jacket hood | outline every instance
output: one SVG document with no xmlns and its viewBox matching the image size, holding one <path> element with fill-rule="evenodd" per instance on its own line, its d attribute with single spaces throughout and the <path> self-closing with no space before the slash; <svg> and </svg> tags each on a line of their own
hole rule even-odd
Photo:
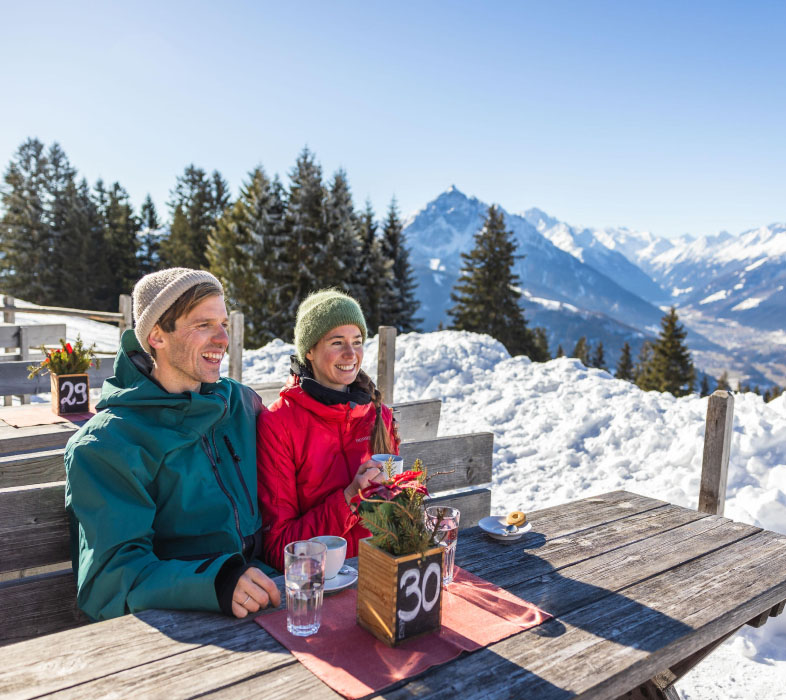
<svg viewBox="0 0 786 700">
<path fill-rule="evenodd" d="M 144 370 L 149 361 L 133 331 L 129 329 L 124 332 L 121 338 L 121 345 L 114 362 L 114 375 L 104 382 L 100 401 L 95 405 L 98 411 L 108 408 L 121 409 L 132 406 L 135 410 L 147 409 L 155 420 L 166 426 L 178 426 L 188 415 L 190 427 L 199 432 L 209 429 L 224 413 L 228 412 L 231 392 L 231 381 L 222 378 L 217 383 L 202 384 L 199 392 L 168 393 Z"/>
</svg>

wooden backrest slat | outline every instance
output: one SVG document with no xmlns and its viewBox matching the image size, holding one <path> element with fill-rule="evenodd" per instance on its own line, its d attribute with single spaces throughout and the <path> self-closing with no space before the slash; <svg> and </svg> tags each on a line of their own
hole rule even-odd
<svg viewBox="0 0 786 700">
<path fill-rule="evenodd" d="M 27 329 L 27 336 L 29 347 L 38 347 L 43 344 L 48 345 L 59 345 L 59 338 L 65 338 L 66 334 L 66 324 L 32 324 L 34 325 L 24 326 Z M 18 325 L 0 325 L 0 347 L 14 347 L 19 348 L 19 331 L 22 326 Z"/>
<path fill-rule="evenodd" d="M 397 403 L 393 405 L 394 418 L 398 422 L 399 435 L 404 442 L 427 440 L 437 438 L 442 403 L 440 399 L 428 399 L 419 401 Z"/>
<path fill-rule="evenodd" d="M 38 636 L 68 629 L 85 624 L 90 621 L 76 606 L 76 585 L 75 578 L 70 570 L 9 581 L 0 583 L 0 646 L 15 643 Z"/>
<path fill-rule="evenodd" d="M 68 561 L 70 557 L 68 520 L 64 506 L 65 483 L 57 483 L 4 489 L 0 489 L 0 572 L 15 571 Z"/>
<path fill-rule="evenodd" d="M 64 450 L 60 449 L 48 450 L 19 455 L 0 455 L 0 489 L 4 488 L 47 483 L 65 480 L 64 457 Z"/>
<path fill-rule="evenodd" d="M 406 469 L 410 468 L 416 458 L 420 458 L 426 467 L 430 476 L 428 487 L 430 492 L 434 493 L 492 482 L 493 433 L 474 433 L 463 435 L 439 437 L 431 440 L 402 443 L 400 450 Z"/>
</svg>

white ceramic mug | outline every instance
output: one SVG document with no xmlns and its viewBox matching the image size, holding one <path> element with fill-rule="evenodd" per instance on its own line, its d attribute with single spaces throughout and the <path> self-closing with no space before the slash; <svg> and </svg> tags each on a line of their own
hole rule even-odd
<svg viewBox="0 0 786 700">
<path fill-rule="evenodd" d="M 333 579 L 337 575 L 343 564 L 346 556 L 347 543 L 345 539 L 339 536 L 334 536 L 326 535 L 324 536 L 317 536 L 310 538 L 310 541 L 319 542 L 325 545 L 327 549 L 325 565 L 325 580 Z"/>
<path fill-rule="evenodd" d="M 403 473 L 404 467 L 404 461 L 402 456 L 390 454 L 373 454 L 371 459 L 381 464 L 380 470 L 385 474 L 385 466 L 389 458 L 392 458 L 393 462 L 393 474 L 395 475 Z"/>
</svg>

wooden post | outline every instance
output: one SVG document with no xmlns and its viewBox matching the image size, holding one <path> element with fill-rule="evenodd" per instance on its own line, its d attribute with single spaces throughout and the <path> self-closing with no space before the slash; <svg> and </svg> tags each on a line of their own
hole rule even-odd
<svg viewBox="0 0 786 700">
<path fill-rule="evenodd" d="M 119 323 L 119 334 L 121 338 L 124 331 L 133 327 L 132 312 L 132 299 L 130 295 L 126 294 L 121 294 L 119 297 L 119 312 L 123 315 L 123 319 Z"/>
<path fill-rule="evenodd" d="M 244 334 L 244 316 L 242 312 L 236 310 L 230 312 L 229 323 L 230 323 L 229 334 L 229 377 L 239 382 L 242 382 L 242 361 Z"/>
<path fill-rule="evenodd" d="M 12 295 L 4 295 L 4 302 L 3 319 L 4 323 L 15 323 L 14 298 Z M 11 406 L 13 401 L 12 396 L 8 395 L 3 397 L 3 404 L 6 406 Z M 17 348 L 5 348 L 5 352 L 15 352 Z"/>
<path fill-rule="evenodd" d="M 698 510 L 710 514 L 723 515 L 724 511 L 733 420 L 734 397 L 729 391 L 717 390 L 709 397 L 706 422 L 701 481 Z"/>
<path fill-rule="evenodd" d="M 30 352 L 29 347 L 30 343 L 29 338 L 29 328 L 21 326 L 19 328 L 19 340 L 20 360 L 26 361 L 30 359 Z M 24 395 L 19 396 L 21 404 L 30 404 L 31 401 L 29 393 Z"/>
<path fill-rule="evenodd" d="M 383 403 L 389 406 L 393 404 L 394 400 L 395 350 L 395 346 L 397 331 L 395 327 L 389 326 L 380 326 L 378 337 L 378 363 L 377 386 L 381 393 Z"/>
</svg>

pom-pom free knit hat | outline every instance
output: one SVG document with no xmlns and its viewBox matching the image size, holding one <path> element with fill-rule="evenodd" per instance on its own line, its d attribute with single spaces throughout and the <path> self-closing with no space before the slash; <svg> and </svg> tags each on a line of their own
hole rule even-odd
<svg viewBox="0 0 786 700">
<path fill-rule="evenodd" d="M 298 360 L 305 364 L 306 359 L 305 355 L 328 331 L 339 326 L 351 324 L 356 325 L 360 330 L 364 343 L 367 336 L 367 329 L 364 317 L 359 303 L 351 297 L 335 289 L 327 289 L 311 294 L 299 306 L 297 313 L 294 338 Z"/>
<path fill-rule="evenodd" d="M 133 290 L 133 313 L 135 324 L 135 333 L 139 342 L 147 352 L 151 351 L 148 341 L 148 336 L 161 317 L 184 292 L 200 283 L 210 283 L 216 286 L 217 292 L 223 295 L 223 288 L 219 280 L 209 272 L 185 268 L 169 268 L 146 275 L 137 282 Z"/>
</svg>

